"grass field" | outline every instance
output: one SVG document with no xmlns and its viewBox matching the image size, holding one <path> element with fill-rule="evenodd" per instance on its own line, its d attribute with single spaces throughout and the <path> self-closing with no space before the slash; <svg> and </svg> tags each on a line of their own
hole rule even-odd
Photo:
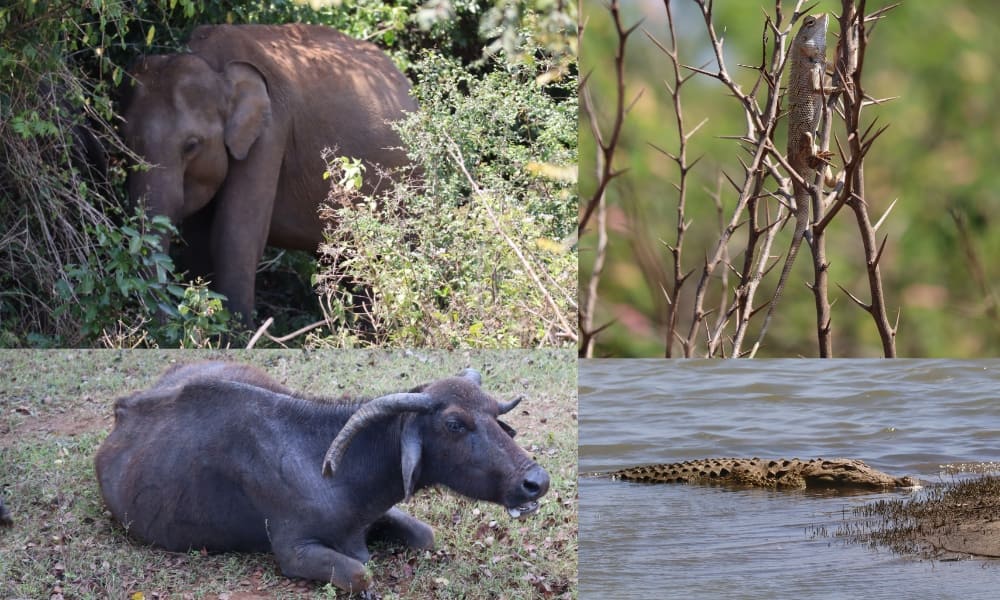
<svg viewBox="0 0 1000 600">
<path fill-rule="evenodd" d="M 52 599 L 115 598 L 201 598 L 227 600 L 286 598 L 344 598 L 348 595 L 325 584 L 284 578 L 270 554 L 235 554 L 171 553 L 130 539 L 104 508 L 93 472 L 93 455 L 113 424 L 112 407 L 115 398 L 149 386 L 168 365 L 200 359 L 225 358 L 257 365 L 283 384 L 310 395 L 336 397 L 349 394 L 367 397 L 401 390 L 473 367 L 482 372 L 484 390 L 503 400 L 525 393 L 527 399 L 504 419 L 519 431 L 516 439 L 551 475 L 551 487 L 536 515 L 513 521 L 500 506 L 465 499 L 443 489 L 422 490 L 402 508 L 436 529 L 435 550 L 419 551 L 392 544 L 373 545 L 371 598 L 575 598 L 577 594 L 577 448 L 576 356 L 568 351 L 449 352 L 422 351 L 305 352 L 301 351 L 17 351 L 0 351 L 0 490 L 13 516 L 14 526 L 0 531 L 0 598 Z"/>
</svg>

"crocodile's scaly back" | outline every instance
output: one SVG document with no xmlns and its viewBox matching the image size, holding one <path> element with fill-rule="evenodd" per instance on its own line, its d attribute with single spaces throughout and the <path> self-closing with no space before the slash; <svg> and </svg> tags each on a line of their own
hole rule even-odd
<svg viewBox="0 0 1000 600">
<path fill-rule="evenodd" d="M 788 459 L 769 460 L 756 458 L 721 458 L 686 461 L 679 463 L 661 464 L 633 467 L 607 473 L 612 479 L 646 483 L 671 483 L 712 484 L 783 489 L 826 488 L 879 489 L 918 486 L 919 482 L 911 477 L 894 477 L 872 468 L 860 460 L 839 458 L 827 460 L 820 458 L 810 460 Z"/>
</svg>

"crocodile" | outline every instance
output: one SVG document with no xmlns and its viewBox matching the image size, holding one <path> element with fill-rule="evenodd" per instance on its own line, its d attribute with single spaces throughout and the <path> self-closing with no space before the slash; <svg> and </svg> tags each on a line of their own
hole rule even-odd
<svg viewBox="0 0 1000 600">
<path fill-rule="evenodd" d="M 894 477 L 873 468 L 859 460 L 842 458 L 801 460 L 797 459 L 778 459 L 772 460 L 755 458 L 719 458 L 696 460 L 675 463 L 638 466 L 598 474 L 616 480 L 645 483 L 673 483 L 708 484 L 781 489 L 879 489 L 920 487 L 919 481 L 911 477 Z"/>
</svg>

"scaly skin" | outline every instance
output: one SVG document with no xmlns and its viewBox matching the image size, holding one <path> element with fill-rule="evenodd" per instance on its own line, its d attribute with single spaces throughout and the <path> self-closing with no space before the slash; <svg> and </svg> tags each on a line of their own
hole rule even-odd
<svg viewBox="0 0 1000 600">
<path fill-rule="evenodd" d="M 789 108 L 787 159 L 791 167 L 800 175 L 806 186 L 793 180 L 796 222 L 791 244 L 759 337 L 762 340 L 791 270 L 809 223 L 809 208 L 811 196 L 808 186 L 815 178 L 817 168 L 824 164 L 827 154 L 817 152 L 813 141 L 822 114 L 823 100 L 823 78 L 825 74 L 826 35 L 828 20 L 827 14 L 816 16 L 807 16 L 792 43 L 789 54 L 790 72 L 787 93 Z"/>
<path fill-rule="evenodd" d="M 755 487 L 781 489 L 871 489 L 875 490 L 919 486 L 919 480 L 909 477 L 894 477 L 872 468 L 860 460 L 839 458 L 825 460 L 820 458 L 810 460 L 788 459 L 769 460 L 756 458 L 721 458 L 686 461 L 681 463 L 659 464 L 633 467 L 601 474 L 617 480 L 646 483 L 678 483 L 728 485 L 739 487 Z"/>
</svg>

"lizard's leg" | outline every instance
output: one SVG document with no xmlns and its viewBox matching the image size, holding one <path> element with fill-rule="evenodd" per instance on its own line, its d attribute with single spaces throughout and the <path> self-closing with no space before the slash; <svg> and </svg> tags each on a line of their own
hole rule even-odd
<svg viewBox="0 0 1000 600">
<path fill-rule="evenodd" d="M 814 140 L 814 134 L 807 132 L 802 134 L 802 141 L 800 145 L 802 149 L 801 161 L 814 171 L 822 171 L 823 181 L 828 187 L 833 187 L 838 181 L 832 176 L 830 159 L 834 156 L 831 151 L 817 149 Z"/>
</svg>

